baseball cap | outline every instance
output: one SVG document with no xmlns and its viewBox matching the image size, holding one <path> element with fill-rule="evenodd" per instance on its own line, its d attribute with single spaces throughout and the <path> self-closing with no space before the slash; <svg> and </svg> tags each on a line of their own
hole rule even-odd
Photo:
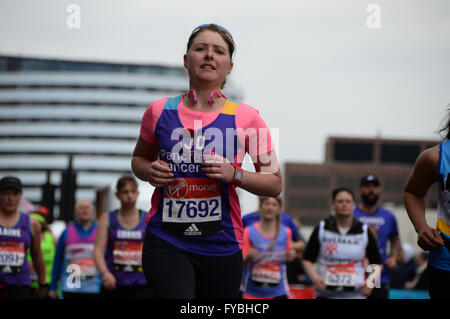
<svg viewBox="0 0 450 319">
<path fill-rule="evenodd" d="M 8 188 L 12 188 L 22 192 L 22 185 L 21 181 L 17 177 L 11 176 L 7 176 L 0 179 L 0 190 L 3 190 Z"/>
<path fill-rule="evenodd" d="M 379 180 L 376 176 L 372 174 L 369 174 L 361 178 L 360 185 L 361 187 L 365 185 L 370 182 L 371 182 L 375 185 L 378 186 L 380 185 L 380 181 Z"/>
<path fill-rule="evenodd" d="M 29 215 L 33 217 L 43 223 L 45 223 L 46 219 L 46 217 L 49 213 L 49 211 L 47 207 L 43 206 L 39 206 L 37 209 L 37 210 L 30 212 Z"/>
</svg>

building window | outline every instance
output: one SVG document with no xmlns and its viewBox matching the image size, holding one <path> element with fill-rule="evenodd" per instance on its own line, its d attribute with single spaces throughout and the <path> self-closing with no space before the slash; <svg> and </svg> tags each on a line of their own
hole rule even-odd
<svg viewBox="0 0 450 319">
<path fill-rule="evenodd" d="M 343 161 L 370 162 L 374 160 L 374 156 L 373 145 L 372 143 L 339 142 L 335 142 L 334 147 L 334 161 Z"/>
<path fill-rule="evenodd" d="M 418 145 L 391 144 L 381 144 L 381 163 L 396 163 L 409 164 L 413 165 L 420 152 L 420 146 Z"/>
</svg>

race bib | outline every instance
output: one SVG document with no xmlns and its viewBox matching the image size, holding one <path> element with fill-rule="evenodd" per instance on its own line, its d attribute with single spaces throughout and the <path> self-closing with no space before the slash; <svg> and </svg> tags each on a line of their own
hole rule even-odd
<svg viewBox="0 0 450 319">
<path fill-rule="evenodd" d="M 355 287 L 356 283 L 356 272 L 354 264 L 339 264 L 333 265 L 326 266 L 325 283 L 328 286 L 351 287 Z"/>
<path fill-rule="evenodd" d="M 222 209 L 221 192 L 221 186 L 219 181 L 215 179 L 205 178 L 188 178 L 184 179 L 176 179 L 164 189 L 164 196 L 162 214 L 162 219 L 163 225 L 168 231 L 173 232 L 179 235 L 190 236 L 198 236 L 211 235 L 221 230 Z"/>
<path fill-rule="evenodd" d="M 95 264 L 93 257 L 93 253 L 94 245 L 92 244 L 72 244 L 66 246 L 66 250 L 65 254 L 66 254 L 68 260 L 68 264 L 75 264 L 80 267 L 81 275 L 82 280 L 88 280 L 94 278 L 96 269 Z"/>
<path fill-rule="evenodd" d="M 72 259 L 71 264 L 76 264 L 80 267 L 81 273 L 81 279 L 84 280 L 88 280 L 94 278 L 95 272 L 95 264 L 94 259 L 90 258 L 81 258 L 77 259 Z"/>
<path fill-rule="evenodd" d="M 281 279 L 281 266 L 279 263 L 268 261 L 261 261 L 257 263 L 252 267 L 252 281 L 259 284 L 266 284 L 271 285 L 269 284 L 275 285 L 280 283 Z"/>
<path fill-rule="evenodd" d="M 0 271 L 2 272 L 11 273 L 20 272 L 21 268 L 23 265 L 26 257 L 25 250 L 25 244 L 22 242 L 0 242 Z"/>
<path fill-rule="evenodd" d="M 125 241 L 115 241 L 113 251 L 113 262 L 115 271 L 136 272 L 142 272 L 142 252 L 143 242 Z"/>
</svg>

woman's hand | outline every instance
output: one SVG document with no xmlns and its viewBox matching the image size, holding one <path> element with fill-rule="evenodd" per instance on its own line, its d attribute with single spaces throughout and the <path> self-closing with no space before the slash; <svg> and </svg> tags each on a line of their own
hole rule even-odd
<svg viewBox="0 0 450 319">
<path fill-rule="evenodd" d="M 320 291 L 326 290 L 326 286 L 325 282 L 323 278 L 316 274 L 311 279 L 313 283 L 314 288 Z"/>
<path fill-rule="evenodd" d="M 368 297 L 370 295 L 371 295 L 373 288 L 370 288 L 365 284 L 361 289 L 360 291 L 362 295 Z"/>
<path fill-rule="evenodd" d="M 216 154 L 212 155 L 204 155 L 202 165 L 202 170 L 206 175 L 206 176 L 211 178 L 215 178 L 225 183 L 229 183 L 233 180 L 235 168 L 231 164 L 227 159 L 221 156 Z"/>
<path fill-rule="evenodd" d="M 114 290 L 116 287 L 116 280 L 113 274 L 112 274 L 108 271 L 106 271 L 102 276 L 102 280 L 104 287 L 108 290 Z"/>
<path fill-rule="evenodd" d="M 49 297 L 52 299 L 58 299 L 59 297 L 57 292 L 53 290 L 50 290 L 48 293 Z"/>
<path fill-rule="evenodd" d="M 167 185 L 173 181 L 174 175 L 171 170 L 168 163 L 161 160 L 158 160 L 151 162 L 151 163 L 148 169 L 148 180 L 150 184 L 156 187 L 163 187 Z"/>
<path fill-rule="evenodd" d="M 297 256 L 297 253 L 295 249 L 293 248 L 291 248 L 286 254 L 286 261 L 289 262 L 293 261 Z"/>
<path fill-rule="evenodd" d="M 247 261 L 250 261 L 256 259 L 256 258 L 259 254 L 259 251 L 255 248 L 252 247 L 249 251 L 245 258 L 246 258 Z"/>
<path fill-rule="evenodd" d="M 445 244 L 441 236 L 439 231 L 428 226 L 425 227 L 417 231 L 418 237 L 418 244 L 423 250 L 428 251 L 441 247 Z"/>
</svg>

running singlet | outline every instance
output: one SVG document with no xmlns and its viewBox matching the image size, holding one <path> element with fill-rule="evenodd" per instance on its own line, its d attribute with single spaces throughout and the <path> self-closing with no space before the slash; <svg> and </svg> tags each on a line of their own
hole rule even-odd
<svg viewBox="0 0 450 319">
<path fill-rule="evenodd" d="M 202 171 L 202 165 L 203 155 L 217 154 L 226 158 L 231 163 L 241 166 L 242 161 L 236 159 L 242 159 L 245 154 L 247 140 L 238 138 L 236 112 L 241 105 L 228 99 L 216 117 L 208 120 L 208 124 L 194 121 L 193 128 L 184 126 L 179 110 L 187 111 L 181 100 L 182 96 L 168 98 L 165 102 L 154 129 L 154 136 L 152 136 L 151 123 L 146 125 L 146 115 L 154 111 L 150 107 L 144 116 L 140 135 L 148 142 L 157 142 L 160 159 L 168 163 L 174 175 L 174 182 L 163 188 L 156 188 L 152 197 L 152 207 L 146 219 L 148 223 L 148 231 L 176 246 L 186 251 L 198 254 L 214 256 L 224 256 L 236 253 L 240 250 L 243 232 L 239 200 L 234 185 L 223 183 L 216 179 L 207 177 Z M 267 148 L 259 153 L 267 153 Z"/>
<path fill-rule="evenodd" d="M 428 263 L 432 266 L 443 270 L 450 271 L 450 192 L 450 180 L 449 176 L 450 172 L 450 141 L 446 141 L 440 144 L 439 170 L 438 175 L 439 187 L 437 211 L 438 211 L 437 228 L 441 233 L 446 245 L 440 248 L 430 251 L 428 259 Z"/>
<path fill-rule="evenodd" d="M 81 236 L 78 231 L 76 225 L 72 224 L 68 226 L 67 231 L 64 254 L 65 260 L 63 270 L 64 276 L 61 284 L 62 286 L 61 290 L 64 292 L 85 293 L 98 293 L 100 290 L 101 279 L 98 270 L 96 269 L 93 254 L 97 228 L 96 224 L 95 227 L 88 236 Z"/>
<path fill-rule="evenodd" d="M 276 297 L 289 294 L 289 290 L 286 271 L 286 253 L 290 245 L 291 235 L 287 227 L 280 225 L 280 229 L 273 248 L 268 251 L 268 247 L 274 238 L 267 238 L 261 235 L 259 228 L 259 222 L 248 227 L 248 234 L 251 245 L 259 251 L 259 255 L 253 260 L 245 271 L 244 284 L 244 293 L 252 296 L 265 298 L 270 297 Z"/>
<path fill-rule="evenodd" d="M 304 259 L 317 263 L 316 268 L 318 275 L 324 279 L 327 289 L 323 291 L 316 291 L 318 295 L 325 298 L 360 299 L 366 298 L 361 294 L 360 289 L 365 285 L 365 275 L 367 258 L 370 264 L 381 264 L 382 262 L 375 239 L 372 234 L 368 232 L 368 226 L 354 218 L 350 230 L 344 235 L 340 233 L 334 216 L 322 221 L 314 230 L 303 256 Z"/>
<path fill-rule="evenodd" d="M 26 214 L 20 213 L 18 222 L 12 227 L 5 227 L 0 224 L 0 283 L 8 285 L 19 286 L 30 286 L 31 282 L 28 262 L 26 253 L 32 242 L 32 234 L 30 217 Z"/>
<path fill-rule="evenodd" d="M 146 224 L 144 219 L 145 215 L 145 211 L 140 211 L 140 220 L 137 226 L 132 229 L 124 228 L 119 222 L 117 210 L 109 212 L 109 220 L 108 245 L 106 255 L 106 262 L 109 270 L 115 277 L 119 286 L 141 286 L 147 284 L 142 266 L 142 250 Z"/>
</svg>

